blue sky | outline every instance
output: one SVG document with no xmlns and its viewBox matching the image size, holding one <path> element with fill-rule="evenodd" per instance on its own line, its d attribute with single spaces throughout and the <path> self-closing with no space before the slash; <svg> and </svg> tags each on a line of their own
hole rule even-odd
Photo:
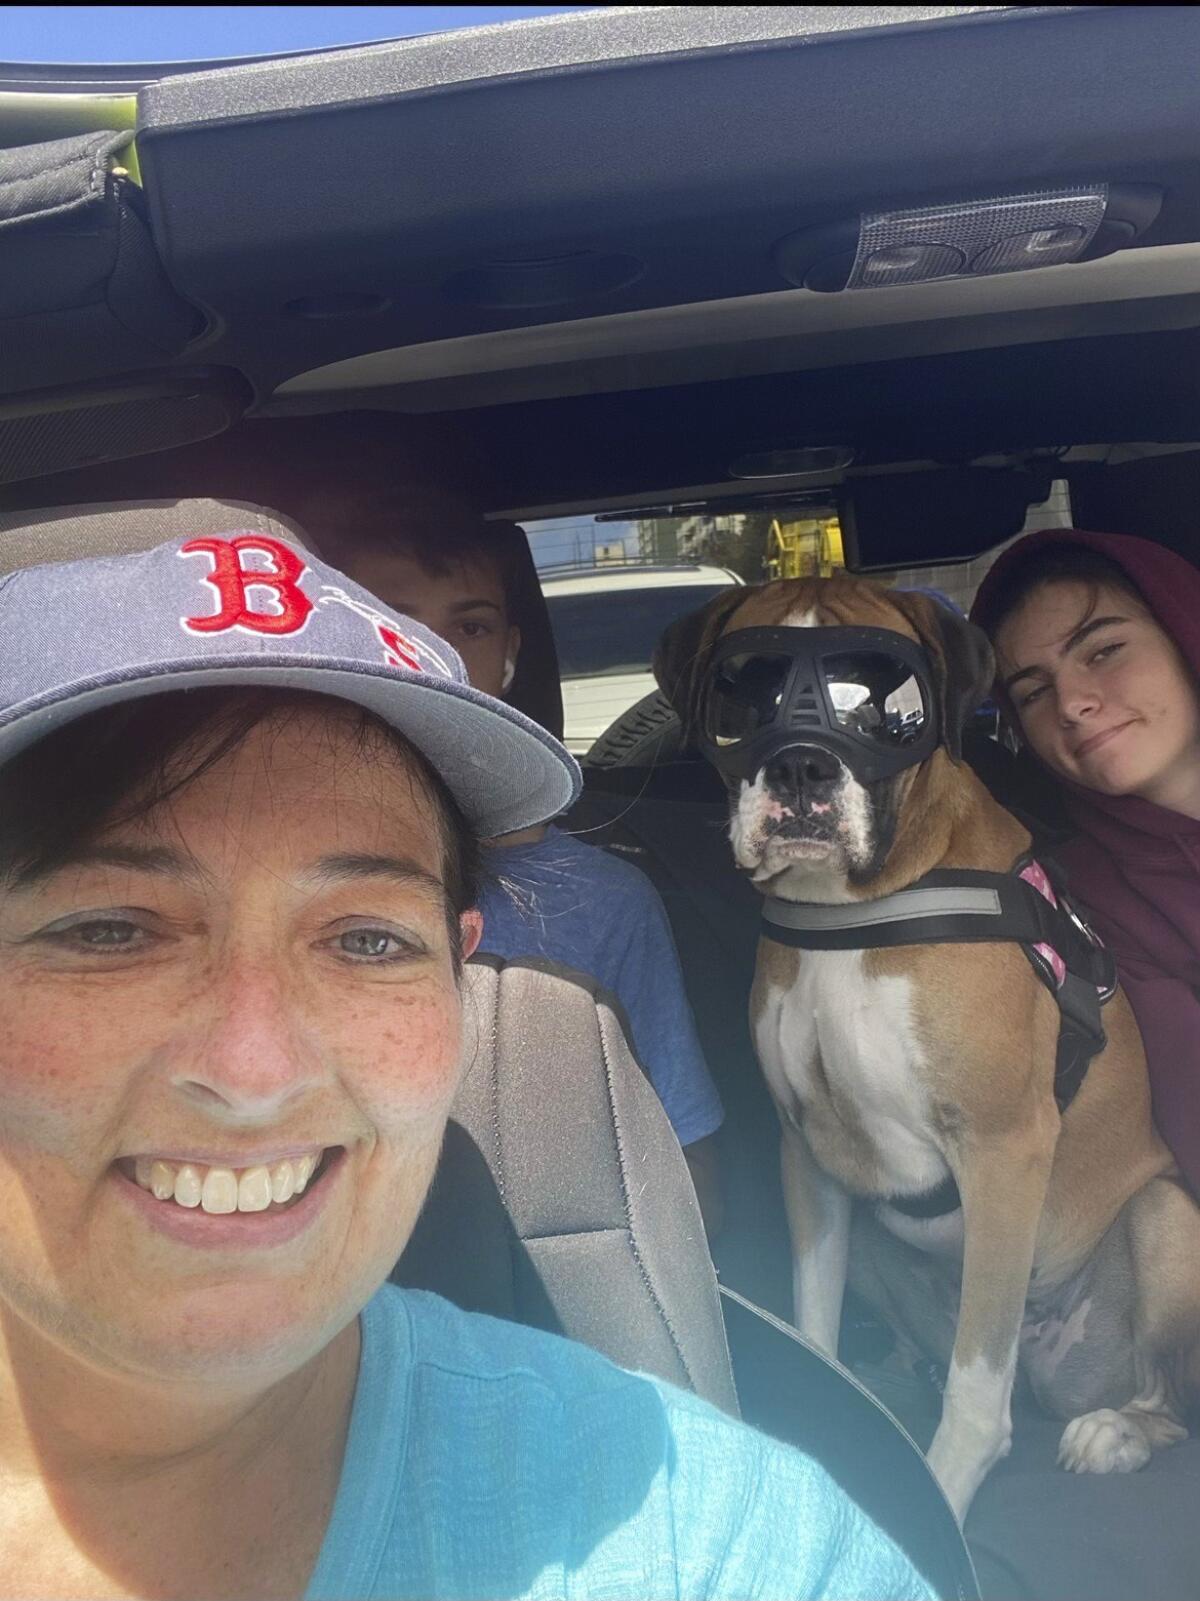
<svg viewBox="0 0 1200 1601">
<path fill-rule="evenodd" d="M 0 6 L 0 59 L 11 62 L 49 62 L 124 63 L 203 59 L 309 49 L 324 45 L 354 43 L 571 11 L 602 9 L 594 6 L 513 7 L 493 6 Z"/>
<path fill-rule="evenodd" d="M 596 545 L 624 544 L 627 558 L 637 558 L 637 529 L 633 523 L 597 523 L 593 518 L 582 515 L 525 523 L 535 563 L 539 568 L 566 563 L 588 563 L 593 559 Z"/>
</svg>

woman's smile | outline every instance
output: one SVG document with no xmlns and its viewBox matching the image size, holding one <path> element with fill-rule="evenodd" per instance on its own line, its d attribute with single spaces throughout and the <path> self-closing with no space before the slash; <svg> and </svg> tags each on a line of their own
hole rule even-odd
<svg viewBox="0 0 1200 1601">
<path fill-rule="evenodd" d="M 265 1211 L 272 1205 L 283 1205 L 302 1195 L 330 1149 L 325 1146 L 286 1155 L 260 1156 L 241 1160 L 191 1155 L 182 1157 L 144 1156 L 124 1159 L 117 1167 L 161 1201 L 172 1200 L 186 1208 L 200 1207 L 209 1214 L 250 1213 Z"/>
<path fill-rule="evenodd" d="M 225 1166 L 206 1167 L 196 1163 L 175 1164 L 152 1158 L 124 1159 L 113 1165 L 112 1174 L 123 1202 L 133 1207 L 148 1226 L 185 1245 L 228 1250 L 257 1250 L 282 1245 L 298 1237 L 315 1223 L 333 1196 L 347 1151 L 338 1146 L 271 1164 L 259 1164 L 238 1170 Z"/>
</svg>

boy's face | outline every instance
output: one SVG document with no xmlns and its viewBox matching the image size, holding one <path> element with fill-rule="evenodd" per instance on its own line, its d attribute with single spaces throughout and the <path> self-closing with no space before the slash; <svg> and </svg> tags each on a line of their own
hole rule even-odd
<svg viewBox="0 0 1200 1601">
<path fill-rule="evenodd" d="M 499 698 L 505 692 L 508 663 L 515 664 L 520 642 L 520 630 L 509 623 L 504 588 L 496 564 L 486 558 L 468 559 L 439 575 L 428 570 L 411 555 L 382 551 L 357 554 L 346 563 L 347 574 L 393 609 L 425 625 L 452 645 L 460 653 L 473 687 Z"/>
</svg>

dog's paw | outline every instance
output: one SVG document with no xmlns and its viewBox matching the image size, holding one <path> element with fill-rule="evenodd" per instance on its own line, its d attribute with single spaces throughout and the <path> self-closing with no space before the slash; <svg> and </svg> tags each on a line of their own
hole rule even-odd
<svg viewBox="0 0 1200 1601">
<path fill-rule="evenodd" d="M 1151 1455 L 1151 1448 L 1137 1422 L 1124 1413 L 1109 1409 L 1100 1409 L 1073 1419 L 1066 1427 L 1059 1445 L 1058 1462 L 1061 1467 L 1076 1473 L 1130 1473 L 1145 1467 Z"/>
</svg>

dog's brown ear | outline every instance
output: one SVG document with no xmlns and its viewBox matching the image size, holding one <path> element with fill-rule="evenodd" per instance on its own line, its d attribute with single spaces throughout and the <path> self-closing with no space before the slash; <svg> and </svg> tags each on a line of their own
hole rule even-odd
<svg viewBox="0 0 1200 1601">
<path fill-rule="evenodd" d="M 983 631 L 965 617 L 923 594 L 892 591 L 889 597 L 913 624 L 933 663 L 943 741 L 954 762 L 962 759 L 962 732 L 968 719 L 987 697 L 993 685 L 995 667 L 992 646 Z"/>
<path fill-rule="evenodd" d="M 743 586 L 731 585 L 703 607 L 671 624 L 660 637 L 652 658 L 652 670 L 659 687 L 680 719 L 685 742 L 690 743 L 698 723 L 700 691 L 710 655 L 720 635 L 725 621 L 746 596 Z"/>
</svg>

